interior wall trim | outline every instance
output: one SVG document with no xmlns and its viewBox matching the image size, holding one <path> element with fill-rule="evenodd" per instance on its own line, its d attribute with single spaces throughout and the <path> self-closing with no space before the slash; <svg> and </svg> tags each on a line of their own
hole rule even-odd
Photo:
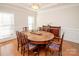
<svg viewBox="0 0 79 59">
<path fill-rule="evenodd" d="M 66 33 L 65 34 L 64 39 L 70 41 L 77 43 L 79 43 L 79 28 L 74 28 L 66 27 L 62 27 L 61 33 L 62 32 Z"/>
</svg>

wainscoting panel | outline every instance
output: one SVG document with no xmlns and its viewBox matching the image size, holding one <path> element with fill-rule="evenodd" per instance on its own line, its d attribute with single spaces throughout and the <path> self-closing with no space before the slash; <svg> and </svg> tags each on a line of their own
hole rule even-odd
<svg viewBox="0 0 79 59">
<path fill-rule="evenodd" d="M 79 28 L 72 28 L 66 27 L 62 27 L 61 33 L 62 32 L 64 32 L 65 33 L 64 38 L 66 40 L 71 41 L 77 43 L 79 43 Z"/>
</svg>

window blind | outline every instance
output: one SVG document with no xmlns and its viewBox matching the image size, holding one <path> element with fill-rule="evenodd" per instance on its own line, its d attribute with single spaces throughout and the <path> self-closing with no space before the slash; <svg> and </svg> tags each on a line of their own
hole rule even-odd
<svg viewBox="0 0 79 59">
<path fill-rule="evenodd" d="M 6 38 L 11 36 L 14 32 L 14 14 L 10 13 L 1 13 L 0 11 L 0 39 Z"/>
</svg>

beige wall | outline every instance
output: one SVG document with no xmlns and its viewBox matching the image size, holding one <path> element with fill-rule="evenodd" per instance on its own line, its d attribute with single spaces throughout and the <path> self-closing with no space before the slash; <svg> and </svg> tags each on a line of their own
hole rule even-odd
<svg viewBox="0 0 79 59">
<path fill-rule="evenodd" d="M 79 43 L 79 6 L 70 6 L 66 5 L 68 6 L 61 6 L 54 8 L 56 7 L 53 8 L 52 6 L 51 9 L 50 9 L 43 11 L 39 12 L 37 18 L 37 27 L 41 26 L 45 24 L 46 25 L 50 24 L 51 25 L 55 25 L 63 27 L 62 28 L 62 33 L 64 31 L 65 32 L 65 36 L 64 39 L 67 40 L 72 41 L 78 43 Z"/>
</svg>

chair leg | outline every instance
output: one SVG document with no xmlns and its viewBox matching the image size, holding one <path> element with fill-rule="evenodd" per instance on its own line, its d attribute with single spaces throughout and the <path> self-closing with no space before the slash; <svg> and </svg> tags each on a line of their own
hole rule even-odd
<svg viewBox="0 0 79 59">
<path fill-rule="evenodd" d="M 36 56 L 38 55 L 39 57 L 39 49 L 38 49 L 34 51 L 33 50 L 34 56 Z"/>
<path fill-rule="evenodd" d="M 56 52 L 54 51 L 49 51 L 51 52 L 51 56 L 54 56 L 52 55 Z"/>
<path fill-rule="evenodd" d="M 25 52 L 23 50 L 22 55 L 25 56 Z"/>
<path fill-rule="evenodd" d="M 29 56 L 29 51 L 27 51 L 27 56 Z"/>
<path fill-rule="evenodd" d="M 39 56 L 39 48 L 37 48 L 36 54 Z"/>
<path fill-rule="evenodd" d="M 62 56 L 62 51 L 59 51 L 58 54 L 60 56 Z"/>
<path fill-rule="evenodd" d="M 60 53 L 60 56 L 62 56 L 62 50 Z"/>
<path fill-rule="evenodd" d="M 21 47 L 21 53 L 24 57 L 25 55 L 25 48 Z"/>
<path fill-rule="evenodd" d="M 52 55 L 51 51 L 52 52 L 50 49 L 50 56 Z"/>
<path fill-rule="evenodd" d="M 25 56 L 25 50 L 26 49 L 22 48 L 22 55 Z"/>
<path fill-rule="evenodd" d="M 37 53 L 38 51 L 38 57 L 39 55 L 39 47 L 38 49 Z"/>
<path fill-rule="evenodd" d="M 19 52 L 19 45 L 18 43 L 17 49 Z"/>
<path fill-rule="evenodd" d="M 52 55 L 56 52 L 51 50 L 50 50 L 50 56 L 54 56 Z"/>
<path fill-rule="evenodd" d="M 58 56 L 60 56 L 60 52 L 58 52 Z"/>
<path fill-rule="evenodd" d="M 29 50 L 28 52 L 28 57 L 29 55 Z"/>
<path fill-rule="evenodd" d="M 47 56 L 48 49 L 46 47 L 45 50 L 45 56 Z"/>
<path fill-rule="evenodd" d="M 23 54 L 23 51 L 24 53 L 22 46 L 21 48 L 21 54 Z"/>
<path fill-rule="evenodd" d="M 21 46 L 21 54 L 23 54 L 23 50 Z"/>
</svg>

